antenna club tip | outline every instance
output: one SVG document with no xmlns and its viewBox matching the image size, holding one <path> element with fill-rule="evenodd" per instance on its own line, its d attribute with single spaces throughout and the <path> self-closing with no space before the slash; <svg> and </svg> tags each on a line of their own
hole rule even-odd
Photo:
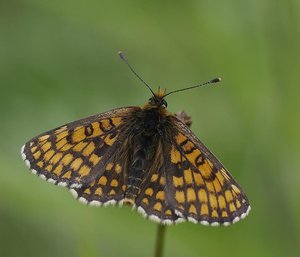
<svg viewBox="0 0 300 257">
<path fill-rule="evenodd" d="M 217 83 L 222 81 L 222 79 L 220 78 L 215 78 L 211 80 L 210 83 Z"/>
<path fill-rule="evenodd" d="M 118 51 L 118 54 L 121 59 L 125 60 L 126 59 L 125 55 L 122 51 Z"/>
</svg>

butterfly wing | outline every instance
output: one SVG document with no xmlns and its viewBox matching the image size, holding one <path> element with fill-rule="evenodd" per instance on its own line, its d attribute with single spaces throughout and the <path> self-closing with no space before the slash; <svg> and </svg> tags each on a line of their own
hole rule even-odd
<svg viewBox="0 0 300 257">
<path fill-rule="evenodd" d="M 72 194 L 82 202 L 90 205 L 97 206 L 120 203 L 124 200 L 124 193 L 126 189 L 124 167 L 124 163 L 117 159 L 118 155 L 118 149 L 109 160 L 100 175 L 95 178 L 88 184 L 80 188 L 75 188 L 71 189 Z"/>
<path fill-rule="evenodd" d="M 91 183 L 99 183 L 103 186 L 105 175 L 108 182 L 114 184 L 113 180 L 118 179 L 121 184 L 119 176 L 121 170 L 119 163 L 111 163 L 117 153 L 118 148 L 122 143 L 120 136 L 124 130 L 126 117 L 139 107 L 127 107 L 113 110 L 76 121 L 46 132 L 34 138 L 25 144 L 22 148 L 22 156 L 27 166 L 36 174 L 48 181 L 61 186 L 65 186 L 71 188 L 85 188 L 91 185 Z M 114 175 L 113 171 L 117 172 Z"/>
<path fill-rule="evenodd" d="M 171 196 L 167 190 L 167 173 L 166 175 L 168 159 L 167 157 L 166 159 L 164 153 L 166 152 L 164 148 L 168 144 L 163 144 L 163 140 L 157 140 L 158 143 L 154 149 L 154 155 L 152 160 L 146 165 L 145 169 L 149 171 L 141 186 L 140 191 L 135 200 L 134 204 L 134 208 L 146 218 L 151 220 L 157 223 L 168 225 L 185 221 L 182 217 L 176 214 L 176 211 L 171 204 L 170 197 Z"/>
<path fill-rule="evenodd" d="M 170 196 L 169 199 L 170 205 L 172 205 L 177 215 L 190 221 L 207 225 L 228 225 L 236 222 L 245 217 L 250 210 L 250 206 L 247 197 L 240 187 L 231 175 L 220 162 L 205 146 L 184 123 L 172 116 L 174 128 L 170 146 L 165 152 L 166 166 L 166 190 Z"/>
<path fill-rule="evenodd" d="M 150 172 L 148 177 L 145 181 L 138 196 L 135 201 L 135 206 L 138 212 L 142 214 L 145 218 L 149 218 L 151 220 L 155 222 L 164 224 L 169 225 L 175 223 L 179 223 L 183 221 L 182 217 L 177 215 L 167 199 L 169 196 L 168 192 L 166 192 L 166 174 L 165 169 L 164 160 L 162 160 L 162 164 L 159 168 L 154 170 Z M 163 156 L 160 157 L 163 158 Z"/>
</svg>

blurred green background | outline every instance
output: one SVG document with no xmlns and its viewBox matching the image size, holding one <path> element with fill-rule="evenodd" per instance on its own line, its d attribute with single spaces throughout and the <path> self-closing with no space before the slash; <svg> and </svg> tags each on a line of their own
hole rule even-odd
<svg viewBox="0 0 300 257">
<path fill-rule="evenodd" d="M 217 76 L 223 77 L 223 82 L 217 86 L 205 87 L 170 96 L 168 102 L 170 111 L 184 110 L 193 117 L 193 130 L 224 163 L 245 190 L 251 202 L 252 210 L 248 218 L 230 227 L 224 228 L 214 228 L 186 223 L 168 228 L 166 236 L 165 256 L 189 256 L 193 257 L 230 256 L 300 256 L 300 188 L 299 153 L 300 41 L 300 2 L 296 0 L 206 1 L 106 1 L 54 0 L 50 1 L 28 0 L 1 0 L 0 5 L 0 122 L 1 146 L 0 165 L 0 256 L 90 257 L 111 256 L 153 256 L 156 226 L 128 208 L 93 208 L 85 206 L 75 201 L 66 189 L 57 187 L 43 181 L 29 172 L 21 159 L 19 151 L 22 144 L 34 136 L 62 124 L 99 112 L 122 106 L 140 105 L 146 102 L 150 95 L 149 91 L 139 82 L 117 56 L 117 50 L 123 50 L 134 67 L 155 89 L 159 86 L 166 87 L 169 91 L 203 82 Z"/>
</svg>

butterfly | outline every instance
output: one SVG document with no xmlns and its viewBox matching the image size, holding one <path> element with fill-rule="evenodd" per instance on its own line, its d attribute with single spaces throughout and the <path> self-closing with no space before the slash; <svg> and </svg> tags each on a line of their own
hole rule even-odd
<svg viewBox="0 0 300 257">
<path fill-rule="evenodd" d="M 32 172 L 47 181 L 57 185 L 69 188 L 72 194 L 81 202 L 95 206 L 104 206 L 114 204 L 131 206 L 150 220 L 163 224 L 172 224 L 182 222 L 186 220 L 199 224 L 216 226 L 222 225 L 226 226 L 236 222 L 246 217 L 250 210 L 249 202 L 245 194 L 229 172 L 189 128 L 190 118 L 184 113 L 175 115 L 168 111 L 165 97 L 171 93 L 184 90 L 178 90 L 168 93 L 160 89 L 156 93 L 135 73 L 122 52 L 120 56 L 134 73 L 152 92 L 152 96 L 144 106 L 133 106 L 115 109 L 75 121 L 59 127 L 37 136 L 26 143 L 21 150 L 22 157 Z M 221 79 L 214 79 L 204 84 L 217 83 Z"/>
</svg>

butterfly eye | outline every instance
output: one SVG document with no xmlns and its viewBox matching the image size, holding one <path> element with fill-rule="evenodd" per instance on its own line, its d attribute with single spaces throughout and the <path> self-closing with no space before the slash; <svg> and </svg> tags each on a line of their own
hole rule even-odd
<svg viewBox="0 0 300 257">
<path fill-rule="evenodd" d="M 167 103 L 163 98 L 161 106 L 165 108 L 167 108 Z"/>
<path fill-rule="evenodd" d="M 149 98 L 149 99 L 148 103 L 154 105 L 156 102 L 154 97 L 153 97 Z"/>
</svg>

